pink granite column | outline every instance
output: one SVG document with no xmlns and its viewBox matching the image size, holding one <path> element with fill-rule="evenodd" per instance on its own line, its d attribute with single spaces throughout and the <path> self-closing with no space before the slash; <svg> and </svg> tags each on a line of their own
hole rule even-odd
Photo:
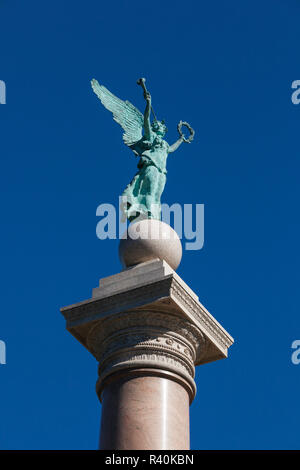
<svg viewBox="0 0 300 470">
<path fill-rule="evenodd" d="M 202 305 L 196 295 L 165 262 L 158 259 L 125 270 L 100 282 L 100 287 L 93 290 L 93 298 L 61 309 L 67 321 L 67 328 L 88 350 L 99 363 L 96 389 L 102 406 L 100 449 L 117 450 L 183 450 L 189 448 L 189 406 L 196 394 L 195 367 L 204 364 L 227 357 L 228 349 L 234 340 Z"/>
<path fill-rule="evenodd" d="M 119 450 L 168 450 L 189 449 L 189 406 L 191 390 L 189 384 L 183 379 L 175 374 L 159 370 L 142 369 L 123 371 L 123 374 L 115 374 L 105 386 L 101 394 L 102 408 L 102 413 L 100 439 L 100 449 Z"/>
</svg>

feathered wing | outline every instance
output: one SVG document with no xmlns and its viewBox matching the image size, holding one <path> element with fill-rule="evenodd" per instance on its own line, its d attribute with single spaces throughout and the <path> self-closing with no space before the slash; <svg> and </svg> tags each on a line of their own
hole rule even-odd
<svg viewBox="0 0 300 470">
<path fill-rule="evenodd" d="M 144 123 L 144 116 L 137 108 L 128 101 L 124 101 L 118 98 L 114 95 L 105 87 L 99 84 L 97 80 L 93 79 L 91 83 L 93 90 L 105 107 L 107 109 L 113 113 L 113 119 L 124 129 L 123 139 L 126 145 L 130 147 L 142 138 L 142 131 Z"/>
</svg>

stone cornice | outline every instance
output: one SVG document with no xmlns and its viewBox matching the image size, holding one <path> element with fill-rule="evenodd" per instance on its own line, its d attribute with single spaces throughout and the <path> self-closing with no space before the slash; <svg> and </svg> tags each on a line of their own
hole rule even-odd
<svg viewBox="0 0 300 470">
<path fill-rule="evenodd" d="M 130 269 L 100 281 L 100 287 L 93 290 L 93 298 L 61 309 L 67 323 L 67 328 L 100 362 L 98 389 L 112 373 L 126 369 L 149 368 L 164 370 L 181 377 L 194 389 L 194 366 L 227 357 L 227 351 L 233 342 L 232 338 L 199 301 L 197 296 L 165 262 L 157 260 Z"/>
</svg>

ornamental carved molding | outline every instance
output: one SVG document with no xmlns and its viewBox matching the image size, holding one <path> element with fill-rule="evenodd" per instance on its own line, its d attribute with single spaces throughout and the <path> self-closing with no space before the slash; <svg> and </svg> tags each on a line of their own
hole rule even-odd
<svg viewBox="0 0 300 470">
<path fill-rule="evenodd" d="M 176 306 L 176 302 L 183 306 L 194 319 L 202 325 L 222 348 L 226 351 L 231 345 L 233 340 L 219 324 L 201 304 L 193 298 L 187 290 L 173 276 L 169 276 L 164 279 L 157 282 L 99 299 L 95 298 L 63 309 L 63 313 L 67 321 L 67 327 L 71 328 L 77 325 L 84 324 L 88 322 L 94 322 L 100 318 L 122 313 L 130 309 L 141 309 L 145 308 L 149 305 L 150 308 L 156 304 L 160 308 L 174 313 L 178 312 L 180 307 Z"/>
<path fill-rule="evenodd" d="M 103 366 L 108 367 L 109 361 L 115 360 L 115 356 L 122 354 L 129 354 L 134 355 L 131 351 L 140 352 L 141 348 L 148 354 L 155 354 L 161 358 L 169 357 L 179 361 L 177 368 L 185 371 L 193 377 L 193 366 L 202 364 L 227 357 L 227 350 L 233 344 L 233 339 L 199 301 L 197 297 L 181 279 L 174 272 L 154 281 L 137 287 L 122 288 L 122 283 L 117 278 L 115 284 L 111 281 L 111 292 L 104 296 L 95 297 L 61 309 L 67 323 L 67 328 L 97 359 Z"/>
<path fill-rule="evenodd" d="M 207 329 L 214 338 L 223 345 L 224 348 L 229 348 L 232 344 L 232 340 L 220 327 L 213 318 L 210 314 L 200 303 L 195 301 L 178 282 L 174 278 L 171 288 L 171 295 L 178 299 L 182 303 L 197 320 L 204 324 Z"/>
<path fill-rule="evenodd" d="M 169 276 L 168 278 L 140 287 L 99 299 L 91 299 L 87 301 L 81 302 L 69 308 L 62 309 L 62 311 L 67 321 L 68 321 L 72 324 L 87 318 L 91 318 L 96 314 L 107 314 L 128 309 L 131 303 L 133 308 L 144 305 L 164 297 L 168 297 L 169 295 L 172 280 Z"/>
<path fill-rule="evenodd" d="M 201 331 L 192 323 L 172 314 L 158 312 L 150 309 L 144 310 L 139 309 L 108 317 L 99 321 L 89 332 L 87 340 L 87 347 L 99 362 L 99 378 L 98 385 L 111 374 L 124 369 L 149 368 L 161 370 L 167 370 L 176 374 L 188 381 L 193 389 L 195 388 L 193 379 L 195 374 L 195 362 L 205 353 L 206 341 Z"/>
</svg>

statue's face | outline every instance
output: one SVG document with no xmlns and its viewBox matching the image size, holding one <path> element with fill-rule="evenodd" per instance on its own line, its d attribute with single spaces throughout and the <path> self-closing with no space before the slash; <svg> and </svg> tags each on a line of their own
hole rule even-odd
<svg viewBox="0 0 300 470">
<path fill-rule="evenodd" d="M 163 137 L 166 133 L 166 128 L 165 124 L 162 123 L 158 121 L 152 123 L 152 130 L 159 136 Z"/>
</svg>

